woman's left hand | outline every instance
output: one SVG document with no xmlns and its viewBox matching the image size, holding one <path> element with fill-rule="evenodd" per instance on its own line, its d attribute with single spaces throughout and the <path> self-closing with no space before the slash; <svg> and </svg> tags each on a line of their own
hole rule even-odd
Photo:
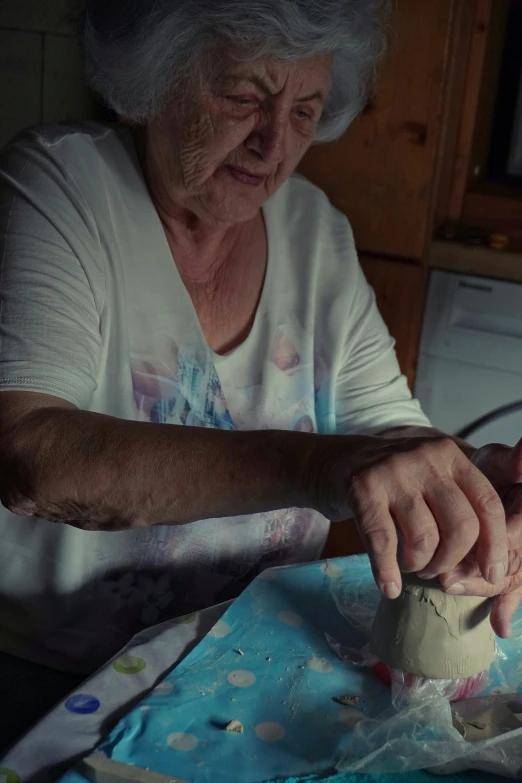
<svg viewBox="0 0 522 783">
<path fill-rule="evenodd" d="M 493 628 L 498 635 L 505 638 L 511 634 L 511 619 L 522 598 L 522 440 L 513 448 L 497 444 L 490 444 L 477 450 L 471 460 L 484 474 L 496 489 L 505 507 L 508 541 L 508 566 L 506 578 L 499 584 L 493 585 L 482 578 L 473 551 L 454 569 L 440 577 L 442 585 L 449 594 L 462 594 L 495 597 L 491 618 Z"/>
</svg>

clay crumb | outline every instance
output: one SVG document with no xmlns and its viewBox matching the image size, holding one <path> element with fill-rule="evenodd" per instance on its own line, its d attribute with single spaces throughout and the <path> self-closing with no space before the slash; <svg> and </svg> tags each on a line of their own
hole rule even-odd
<svg viewBox="0 0 522 783">
<path fill-rule="evenodd" d="M 233 719 L 224 727 L 227 732 L 237 733 L 242 734 L 244 730 L 244 728 L 240 721 Z"/>
<path fill-rule="evenodd" d="M 478 721 L 467 721 L 468 725 L 469 725 L 480 730 L 482 730 L 486 728 L 486 724 L 482 722 Z"/>
<path fill-rule="evenodd" d="M 237 648 L 239 649 L 235 650 L 236 653 L 241 656 L 244 656 L 244 652 L 241 649 Z"/>
<path fill-rule="evenodd" d="M 346 695 L 342 695 L 335 698 L 335 701 L 345 706 L 353 706 L 359 702 L 359 696 Z"/>
</svg>

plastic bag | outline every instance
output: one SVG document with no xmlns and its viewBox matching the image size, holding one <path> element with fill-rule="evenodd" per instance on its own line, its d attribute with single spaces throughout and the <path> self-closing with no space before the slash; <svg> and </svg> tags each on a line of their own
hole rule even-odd
<svg viewBox="0 0 522 783">
<path fill-rule="evenodd" d="M 518 728 L 485 740 L 467 741 L 456 721 L 449 702 L 474 696 L 479 692 L 486 695 L 510 694 L 522 689 L 522 610 L 518 611 L 513 620 L 513 633 L 509 640 L 497 639 L 495 659 L 489 671 L 461 680 L 436 680 L 388 669 L 369 650 L 369 635 L 380 598 L 366 558 L 354 558 L 354 569 L 349 579 L 331 580 L 330 590 L 338 609 L 363 641 L 358 647 L 351 647 L 327 636 L 329 644 L 341 659 L 352 665 L 372 668 L 375 677 L 385 680 L 388 673 L 390 690 L 390 706 L 367 719 L 360 720 L 354 728 L 346 751 L 336 768 L 342 772 L 389 773 L 425 769 L 441 774 L 471 769 L 478 769 L 513 778 L 522 777 L 522 719 Z M 372 712 L 371 699 L 367 697 L 366 702 Z M 514 725 L 518 726 L 518 720 L 513 716 Z"/>
</svg>

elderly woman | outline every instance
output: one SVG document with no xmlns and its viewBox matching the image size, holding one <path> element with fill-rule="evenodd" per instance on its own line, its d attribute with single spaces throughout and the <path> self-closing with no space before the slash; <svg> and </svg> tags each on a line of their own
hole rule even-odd
<svg viewBox="0 0 522 783">
<path fill-rule="evenodd" d="M 310 144 L 339 137 L 363 104 L 367 78 L 384 44 L 375 0 L 134 0 L 91 0 L 83 16 L 82 39 L 88 78 L 121 121 L 37 127 L 20 135 L 5 149 L 1 163 L 0 494 L 2 502 L 0 568 L 0 649 L 64 671 L 90 672 L 141 628 L 235 596 L 262 568 L 320 557 L 331 521 L 354 516 L 380 589 L 391 599 L 400 593 L 400 569 L 442 576 L 446 584 L 470 577 L 475 592 L 508 593 L 518 568 L 521 451 L 495 445 L 477 451 L 431 429 L 399 371 L 392 344 L 359 266 L 348 222 L 316 187 L 293 173 Z M 493 618 L 497 632 L 507 634 L 517 594 L 498 602 Z M 513 505 L 507 524 L 500 495 L 507 492 Z"/>
</svg>

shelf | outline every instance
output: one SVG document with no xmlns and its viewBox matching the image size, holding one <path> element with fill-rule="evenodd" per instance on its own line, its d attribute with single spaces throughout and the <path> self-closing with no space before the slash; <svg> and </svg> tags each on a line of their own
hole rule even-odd
<svg viewBox="0 0 522 783">
<path fill-rule="evenodd" d="M 496 231 L 506 233 L 515 238 L 522 241 L 522 189 L 508 187 L 493 183 L 484 183 L 469 192 L 464 197 L 461 222 L 469 225 L 486 227 Z"/>
<path fill-rule="evenodd" d="M 522 242 L 509 250 L 494 250 L 487 247 L 468 245 L 448 241 L 436 240 L 431 243 L 429 253 L 428 263 L 431 268 L 438 268 L 456 272 L 503 279 L 510 281 L 522 282 Z"/>
</svg>

